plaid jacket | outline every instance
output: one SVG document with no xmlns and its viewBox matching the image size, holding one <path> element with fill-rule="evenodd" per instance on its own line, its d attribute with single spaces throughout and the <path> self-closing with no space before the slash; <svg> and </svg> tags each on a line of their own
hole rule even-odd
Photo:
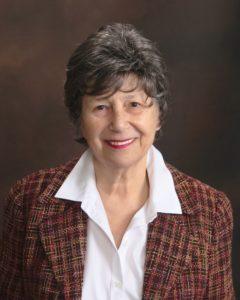
<svg viewBox="0 0 240 300">
<path fill-rule="evenodd" d="M 66 164 L 54 169 L 44 170 L 32 174 L 17 182 L 10 192 L 5 215 L 3 238 L 1 244 L 0 271 L 0 299 L 81 299 L 81 295 L 83 280 L 84 260 L 86 252 L 87 216 L 81 209 L 79 203 L 54 198 L 55 193 L 78 160 L 74 159 Z M 230 202 L 224 194 L 180 172 L 173 167 L 168 165 L 173 177 L 183 211 L 182 215 L 160 213 L 149 225 L 147 242 L 143 294 L 143 299 L 234 299 L 234 294 L 232 282 L 231 259 L 232 213 Z"/>
</svg>

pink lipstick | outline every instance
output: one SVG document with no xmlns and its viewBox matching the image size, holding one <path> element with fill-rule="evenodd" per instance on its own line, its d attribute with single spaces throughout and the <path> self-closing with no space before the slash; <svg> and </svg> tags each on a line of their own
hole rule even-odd
<svg viewBox="0 0 240 300">
<path fill-rule="evenodd" d="M 134 139 L 130 139 L 126 140 L 107 140 L 106 142 L 111 148 L 116 149 L 124 149 L 128 147 L 129 145 L 133 143 Z"/>
</svg>

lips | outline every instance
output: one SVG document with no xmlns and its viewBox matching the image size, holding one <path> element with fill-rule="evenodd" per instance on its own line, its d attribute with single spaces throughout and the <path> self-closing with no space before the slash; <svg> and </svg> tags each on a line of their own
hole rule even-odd
<svg viewBox="0 0 240 300">
<path fill-rule="evenodd" d="M 122 149 L 126 148 L 131 144 L 132 144 L 135 139 L 133 138 L 134 139 L 118 140 L 106 140 L 106 143 L 111 147 L 115 149 Z"/>
</svg>

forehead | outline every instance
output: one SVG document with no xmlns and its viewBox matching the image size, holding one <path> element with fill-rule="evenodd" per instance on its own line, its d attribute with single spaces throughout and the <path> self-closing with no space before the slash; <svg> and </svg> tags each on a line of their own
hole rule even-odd
<svg viewBox="0 0 240 300">
<path fill-rule="evenodd" d="M 122 78 L 121 86 L 116 90 L 110 90 L 106 93 L 105 93 L 91 97 L 92 99 L 97 100 L 108 99 L 117 94 L 119 96 L 124 99 L 128 100 L 140 97 L 143 99 L 147 99 L 147 95 L 142 87 L 138 78 L 134 75 L 129 75 Z"/>
<path fill-rule="evenodd" d="M 131 74 L 127 76 L 122 78 L 122 84 L 119 90 L 124 92 L 133 91 L 141 91 L 142 89 L 141 85 L 139 84 L 139 80 L 137 76 Z"/>
</svg>

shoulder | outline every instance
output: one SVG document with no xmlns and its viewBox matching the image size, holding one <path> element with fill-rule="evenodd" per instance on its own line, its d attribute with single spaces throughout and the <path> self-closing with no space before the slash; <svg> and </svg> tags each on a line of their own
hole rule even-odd
<svg viewBox="0 0 240 300">
<path fill-rule="evenodd" d="M 176 191 L 180 199 L 182 206 L 188 210 L 193 210 L 201 212 L 205 215 L 209 217 L 215 215 L 228 215 L 232 216 L 232 210 L 230 201 L 224 192 L 217 189 L 193 177 L 188 175 L 169 164 L 166 164 L 172 175 Z"/>
<path fill-rule="evenodd" d="M 40 195 L 50 186 L 54 187 L 57 183 L 61 184 L 67 176 L 77 162 L 80 156 L 75 157 L 67 162 L 51 168 L 46 169 L 42 169 L 29 174 L 21 179 L 17 180 L 10 190 L 7 201 L 7 205 L 10 200 L 15 201 L 15 205 L 21 206 L 24 200 L 33 199 Z"/>
</svg>

